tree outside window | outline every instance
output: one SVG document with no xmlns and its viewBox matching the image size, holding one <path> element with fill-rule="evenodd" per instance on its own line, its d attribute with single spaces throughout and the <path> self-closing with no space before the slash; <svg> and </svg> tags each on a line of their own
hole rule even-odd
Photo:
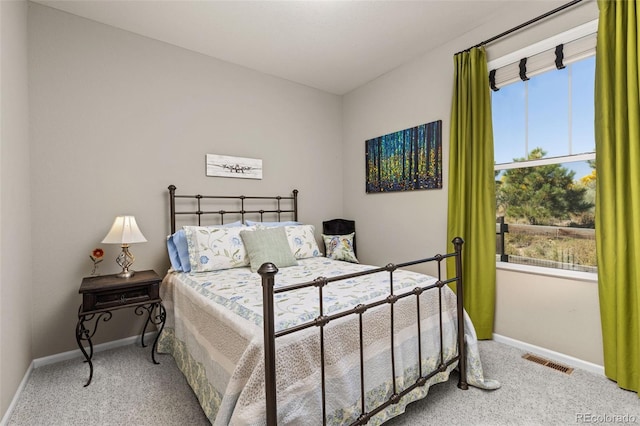
<svg viewBox="0 0 640 426">
<path fill-rule="evenodd" d="M 501 246 L 501 228 L 497 226 L 499 259 L 538 266 L 596 272 L 595 235 L 595 185 L 596 179 L 593 128 L 593 78 L 595 70 L 595 56 L 568 65 L 564 70 L 552 70 L 502 88 L 492 96 L 496 167 L 496 218 L 508 224 L 508 232 L 504 233 L 504 247 Z"/>
</svg>

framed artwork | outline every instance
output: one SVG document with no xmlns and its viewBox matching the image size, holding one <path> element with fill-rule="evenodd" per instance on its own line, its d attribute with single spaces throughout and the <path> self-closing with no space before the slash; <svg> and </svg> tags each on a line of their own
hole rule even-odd
<svg viewBox="0 0 640 426">
<path fill-rule="evenodd" d="M 428 189 L 442 189 L 442 120 L 433 122 L 370 139 L 366 141 L 366 193 L 372 193 L 417 190 Z"/>
<path fill-rule="evenodd" d="M 258 159 L 238 157 L 210 154 L 206 154 L 206 175 L 208 176 L 253 179 L 262 179 L 262 160 Z"/>
</svg>

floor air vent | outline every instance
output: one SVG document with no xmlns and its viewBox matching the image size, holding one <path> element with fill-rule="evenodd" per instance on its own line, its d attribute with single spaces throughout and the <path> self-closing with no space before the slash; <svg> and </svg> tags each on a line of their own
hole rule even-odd
<svg viewBox="0 0 640 426">
<path fill-rule="evenodd" d="M 573 372 L 573 368 L 568 367 L 554 362 L 538 356 L 528 353 L 522 356 L 525 359 L 542 365 L 556 370 L 567 374 L 571 374 Z"/>
</svg>

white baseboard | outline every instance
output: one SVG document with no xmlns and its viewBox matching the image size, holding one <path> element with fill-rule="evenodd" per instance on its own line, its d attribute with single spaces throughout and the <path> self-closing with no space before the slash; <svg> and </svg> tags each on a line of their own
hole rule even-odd
<svg viewBox="0 0 640 426">
<path fill-rule="evenodd" d="M 84 357 L 80 349 L 74 350 L 35 359 L 31 363 L 24 376 L 6 412 L 0 421 L 0 426 L 3 426 L 7 424 L 30 376 L 34 368 L 52 364 L 75 358 Z M 94 345 L 94 354 L 103 351 L 133 344 L 140 339 L 140 336 L 132 336 L 126 338 L 100 344 Z M 150 343 L 154 341 L 157 331 L 145 333 L 145 341 Z"/>
<path fill-rule="evenodd" d="M 84 356 L 79 348 L 71 351 L 65 352 L 44 357 L 33 360 L 34 369 L 35 368 L 71 359 Z M 139 340 L 141 336 L 131 336 L 126 338 L 100 344 L 94 345 L 94 353 L 103 351 L 132 344 Z M 145 333 L 145 342 L 153 342 L 157 333 L 156 331 Z"/>
<path fill-rule="evenodd" d="M 34 362 L 32 361 L 29 366 L 10 404 L 7 410 L 4 415 L 0 421 L 0 426 L 5 426 L 8 422 L 13 412 L 19 398 L 24 389 L 29 378 L 33 370 L 34 366 Z"/>
<path fill-rule="evenodd" d="M 497 334 L 493 334 L 493 339 L 497 342 L 518 348 L 534 354 L 539 355 L 564 364 L 600 375 L 604 376 L 604 367 L 597 364 L 586 361 L 567 355 L 544 348 L 504 336 Z"/>
</svg>

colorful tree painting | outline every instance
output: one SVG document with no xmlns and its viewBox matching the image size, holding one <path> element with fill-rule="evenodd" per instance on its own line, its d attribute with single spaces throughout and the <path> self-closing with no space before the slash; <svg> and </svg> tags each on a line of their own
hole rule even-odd
<svg viewBox="0 0 640 426">
<path fill-rule="evenodd" d="M 442 120 L 436 121 L 375 138 L 366 141 L 366 192 L 370 193 L 442 188 L 442 145 L 441 140 Z"/>
</svg>

